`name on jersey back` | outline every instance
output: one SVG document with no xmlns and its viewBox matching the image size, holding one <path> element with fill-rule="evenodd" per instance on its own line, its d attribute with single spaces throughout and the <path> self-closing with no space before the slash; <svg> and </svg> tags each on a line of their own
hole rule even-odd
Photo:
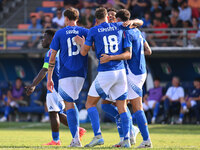
<svg viewBox="0 0 200 150">
<path fill-rule="evenodd" d="M 79 34 L 79 31 L 77 30 L 68 30 L 67 29 L 66 34 Z"/>
<path fill-rule="evenodd" d="M 98 32 L 108 32 L 117 30 L 117 27 L 109 27 L 105 28 L 98 28 Z"/>
</svg>

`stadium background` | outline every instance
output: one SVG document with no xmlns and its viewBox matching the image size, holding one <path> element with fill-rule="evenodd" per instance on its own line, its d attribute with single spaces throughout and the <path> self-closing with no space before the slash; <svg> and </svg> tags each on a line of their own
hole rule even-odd
<svg viewBox="0 0 200 150">
<path fill-rule="evenodd" d="M 191 14 L 186 21 L 184 17 L 176 16 L 179 9 L 181 6 L 183 0 L 138 0 L 136 3 L 135 0 L 61 0 L 53 0 L 49 1 L 43 0 L 38 1 L 32 0 L 0 0 L 0 84 L 0 90 L 1 88 L 0 100 L 3 101 L 1 96 L 13 85 L 16 78 L 18 77 L 22 78 L 24 85 L 30 84 L 41 68 L 43 64 L 43 58 L 46 51 L 41 48 L 40 42 L 43 30 L 52 27 L 58 29 L 61 27 L 52 22 L 53 18 L 57 16 L 57 8 L 62 10 L 70 6 L 74 6 L 80 10 L 80 16 L 79 25 L 89 28 L 94 25 L 94 11 L 96 7 L 103 6 L 107 8 L 124 8 L 129 9 L 132 15 L 132 18 L 138 18 L 143 20 L 145 24 L 140 28 L 144 36 L 150 44 L 153 54 L 146 58 L 147 62 L 148 76 L 144 88 L 144 92 L 153 87 L 153 78 L 158 76 L 161 80 L 161 84 L 166 90 L 171 84 L 171 80 L 173 76 L 177 76 L 181 78 L 181 83 L 186 93 L 193 87 L 193 80 L 200 76 L 200 50 L 199 43 L 200 39 L 199 20 L 199 16 L 200 0 L 195 1 L 191 0 L 186 1 L 187 6 L 186 7 L 186 14 L 190 8 Z M 19 109 L 19 111 L 22 115 L 29 113 L 39 113 L 39 118 L 37 117 L 34 121 L 39 121 L 44 112 L 45 90 L 46 80 L 43 80 L 42 84 L 40 84 L 32 96 L 24 98 L 26 102 L 27 100 L 26 109 Z M 97 61 L 93 53 L 90 53 L 89 70 L 88 77 L 84 85 L 84 87 L 77 102 L 79 110 L 83 109 L 87 94 L 88 89 L 97 72 L 96 71 Z M 36 28 L 31 27 L 33 17 L 37 17 Z M 4 109 L 4 105 L 0 109 L 0 115 L 3 115 Z M 103 121 L 110 121 L 109 119 L 102 116 Z M 175 24 L 172 18 L 176 18 Z M 41 101 L 41 103 L 35 103 L 35 101 Z M 35 40 L 34 44 L 31 42 Z"/>
</svg>

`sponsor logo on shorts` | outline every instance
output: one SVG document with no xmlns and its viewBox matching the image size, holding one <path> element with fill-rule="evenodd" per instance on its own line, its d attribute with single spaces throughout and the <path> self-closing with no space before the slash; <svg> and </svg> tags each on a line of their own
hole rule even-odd
<svg viewBox="0 0 200 150">
<path fill-rule="evenodd" d="M 49 110 L 52 110 L 54 108 L 51 106 L 50 105 Z"/>
</svg>

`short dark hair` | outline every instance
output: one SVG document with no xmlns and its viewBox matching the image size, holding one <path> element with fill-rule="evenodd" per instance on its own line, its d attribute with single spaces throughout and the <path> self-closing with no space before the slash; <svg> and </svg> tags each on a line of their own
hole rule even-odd
<svg viewBox="0 0 200 150">
<path fill-rule="evenodd" d="M 96 19 L 100 20 L 106 17 L 107 13 L 107 10 L 105 8 L 101 7 L 99 8 L 97 8 L 95 12 L 95 15 Z"/>
<path fill-rule="evenodd" d="M 59 12 L 57 11 L 61 11 L 62 13 L 62 9 L 60 8 L 59 8 L 55 11 Z"/>
<path fill-rule="evenodd" d="M 37 18 L 37 16 L 35 15 L 31 15 L 30 18 L 32 19 L 33 18 Z"/>
<path fill-rule="evenodd" d="M 179 9 L 175 7 L 171 9 L 174 11 L 179 12 Z"/>
<path fill-rule="evenodd" d="M 22 82 L 22 78 L 18 77 L 17 76 L 16 81 L 19 80 Z"/>
<path fill-rule="evenodd" d="M 108 10 L 107 8 L 107 12 L 108 12 L 112 11 L 117 13 L 117 9 L 113 8 L 109 8 Z"/>
<path fill-rule="evenodd" d="M 45 31 L 45 33 L 52 37 L 53 37 L 56 31 L 52 29 L 49 29 Z"/>
<path fill-rule="evenodd" d="M 155 77 L 154 80 L 155 81 L 160 81 L 160 78 L 159 77 Z"/>
<path fill-rule="evenodd" d="M 70 20 L 74 20 L 75 21 L 79 19 L 79 11 L 76 9 L 72 7 L 68 8 L 64 11 L 64 16 L 68 18 Z"/>
<path fill-rule="evenodd" d="M 116 17 L 116 18 L 120 18 L 122 21 L 126 21 L 130 19 L 130 15 L 131 16 L 129 11 L 125 9 L 121 9 L 117 12 Z"/>
<path fill-rule="evenodd" d="M 153 12 L 156 13 L 161 13 L 163 12 L 159 9 L 157 9 Z"/>
<path fill-rule="evenodd" d="M 200 77 L 198 77 L 193 80 L 196 81 L 200 82 Z"/>
</svg>

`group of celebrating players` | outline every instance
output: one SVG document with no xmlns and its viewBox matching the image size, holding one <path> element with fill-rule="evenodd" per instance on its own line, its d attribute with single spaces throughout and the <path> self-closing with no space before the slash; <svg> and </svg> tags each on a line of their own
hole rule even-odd
<svg viewBox="0 0 200 150">
<path fill-rule="evenodd" d="M 78 110 L 74 102 L 78 99 L 79 94 L 82 88 L 87 74 L 88 56 L 89 50 L 94 50 L 99 61 L 98 68 L 98 73 L 89 90 L 86 105 L 85 105 L 90 119 L 94 134 L 93 140 L 84 147 L 92 147 L 105 144 L 101 133 L 99 115 L 96 106 L 101 97 L 103 100 L 101 106 L 104 111 L 115 118 L 120 138 L 120 142 L 113 147 L 129 147 L 136 143 L 136 137 L 139 131 L 140 131 L 143 138 L 143 142 L 137 148 L 151 148 L 152 144 L 150 139 L 146 117 L 143 110 L 142 103 L 142 87 L 146 78 L 146 70 L 145 55 L 151 55 L 151 50 L 146 40 L 142 37 L 141 32 L 136 28 L 144 23 L 140 19 L 130 20 L 130 14 L 128 10 L 123 9 L 116 11 L 113 9 L 107 10 L 101 7 L 96 9 L 95 15 L 96 19 L 96 25 L 89 30 L 85 28 L 77 26 L 77 22 L 79 18 L 79 13 L 77 9 L 73 8 L 66 9 L 64 13 L 66 27 L 57 31 L 50 30 L 46 30 L 42 42 L 43 48 L 51 48 L 46 54 L 43 67 L 33 81 L 31 85 L 27 87 L 27 94 L 30 95 L 34 90 L 37 84 L 47 75 L 47 88 L 48 90 L 46 100 L 48 111 L 50 115 L 53 141 L 44 145 L 60 145 L 59 132 L 59 128 L 60 122 L 68 126 L 72 135 L 72 141 L 69 147 L 83 147 L 80 140 L 86 130 L 79 127 Z M 127 99 L 132 104 L 133 112 L 132 117 L 127 105 Z M 139 129 L 133 125 L 132 118 L 135 119 Z M 66 115 L 63 113 L 64 107 L 66 111 Z"/>
</svg>

